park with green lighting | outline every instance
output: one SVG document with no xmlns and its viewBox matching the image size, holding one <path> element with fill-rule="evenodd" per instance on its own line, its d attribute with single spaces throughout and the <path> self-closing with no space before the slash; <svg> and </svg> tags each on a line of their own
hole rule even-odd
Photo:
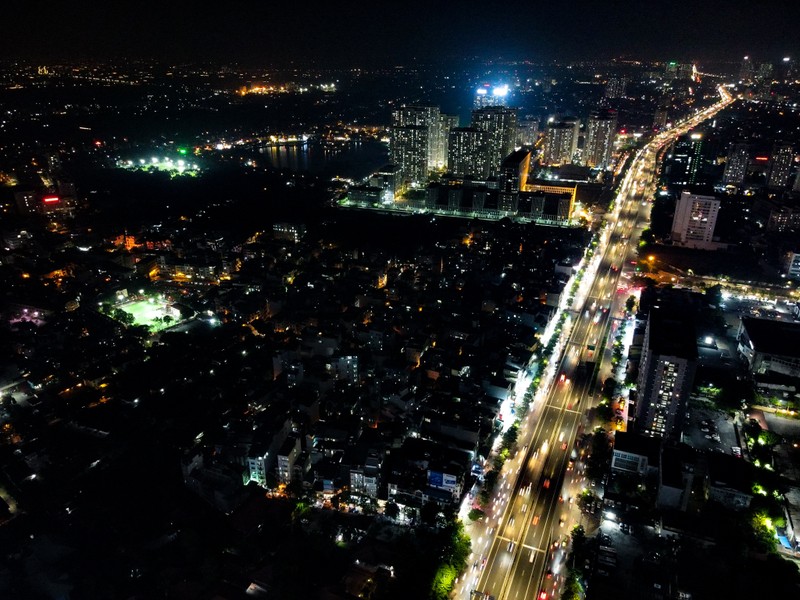
<svg viewBox="0 0 800 600">
<path fill-rule="evenodd" d="M 157 172 L 167 173 L 171 177 L 188 176 L 195 177 L 200 174 L 200 166 L 193 160 L 183 158 L 188 152 L 182 148 L 178 152 L 181 158 L 161 157 L 155 157 L 121 160 L 117 161 L 117 166 L 126 170 L 148 172 L 152 173 Z"/>
<path fill-rule="evenodd" d="M 130 300 L 120 300 L 115 304 L 107 302 L 101 303 L 100 308 L 101 312 L 118 321 L 130 326 L 146 326 L 151 333 L 156 333 L 182 322 L 180 312 L 170 304 L 163 294 L 159 294 Z"/>
</svg>

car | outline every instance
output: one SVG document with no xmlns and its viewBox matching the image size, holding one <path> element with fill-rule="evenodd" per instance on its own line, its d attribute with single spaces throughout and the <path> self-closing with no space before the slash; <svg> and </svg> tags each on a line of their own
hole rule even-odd
<svg viewBox="0 0 800 600">
<path fill-rule="evenodd" d="M 563 503 L 564 501 L 563 495 L 559 495 L 558 499 L 559 503 Z"/>
<path fill-rule="evenodd" d="M 547 579 L 551 579 L 553 577 L 553 573 L 551 568 L 550 570 L 549 567 L 546 572 L 546 577 Z"/>
<path fill-rule="evenodd" d="M 549 489 L 550 485 L 550 479 L 548 478 L 546 478 L 543 483 L 543 488 L 548 489 Z"/>
<path fill-rule="evenodd" d="M 515 545 L 514 541 L 509 541 L 507 548 L 507 551 L 510 553 L 514 551 L 514 547 Z"/>
<path fill-rule="evenodd" d="M 559 518 L 559 527 L 563 527 L 565 522 L 563 518 Z"/>
<path fill-rule="evenodd" d="M 547 593 L 545 589 L 541 589 L 539 594 L 538 597 L 539 600 L 546 600 L 547 598 Z"/>
<path fill-rule="evenodd" d="M 535 515 L 532 520 L 532 524 L 533 526 L 537 525 L 540 519 L 539 515 Z"/>
<path fill-rule="evenodd" d="M 566 374 L 563 372 L 562 372 L 559 377 L 559 382 L 563 383 L 564 382 L 566 381 Z"/>
<path fill-rule="evenodd" d="M 561 450 L 563 451 L 567 450 L 568 445 L 566 441 L 564 441 L 561 446 Z"/>
</svg>

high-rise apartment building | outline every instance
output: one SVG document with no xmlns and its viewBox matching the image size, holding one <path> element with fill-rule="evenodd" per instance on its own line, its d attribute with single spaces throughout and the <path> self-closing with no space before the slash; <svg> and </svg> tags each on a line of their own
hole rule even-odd
<svg viewBox="0 0 800 600">
<path fill-rule="evenodd" d="M 518 122 L 517 109 L 496 106 L 477 109 L 472 112 L 472 128 L 482 131 L 486 134 L 486 154 L 489 166 L 489 175 L 496 175 L 499 171 L 500 164 L 504 158 L 514 151 L 516 139 Z"/>
<path fill-rule="evenodd" d="M 768 182 L 768 187 L 775 189 L 782 189 L 786 187 L 788 183 L 790 173 L 795 155 L 793 147 L 789 144 L 776 144 L 773 149 L 771 157 L 771 167 Z"/>
<path fill-rule="evenodd" d="M 583 153 L 583 161 L 586 166 L 606 169 L 610 164 L 616 130 L 617 116 L 614 110 L 599 110 L 590 115 L 587 123 Z"/>
<path fill-rule="evenodd" d="M 675 143 L 668 158 L 666 170 L 672 185 L 692 185 L 699 182 L 703 164 L 703 133 L 695 132 L 680 137 Z"/>
<path fill-rule="evenodd" d="M 538 119 L 525 119 L 519 121 L 517 132 L 517 146 L 531 146 L 535 144 L 538 138 L 539 124 Z"/>
<path fill-rule="evenodd" d="M 516 212 L 518 207 L 519 193 L 526 187 L 530 168 L 531 153 L 529 149 L 523 148 L 508 155 L 501 164 L 499 176 L 499 189 L 498 206 L 500 210 Z"/>
<path fill-rule="evenodd" d="M 390 155 L 392 163 L 396 165 L 398 178 L 400 188 L 408 184 L 419 185 L 426 181 L 428 172 L 429 130 L 426 126 L 410 125 L 412 126 L 393 126 L 390 133 Z"/>
<path fill-rule="evenodd" d="M 572 163 L 577 150 L 580 122 L 576 119 L 564 119 L 549 125 L 545 135 L 544 151 L 542 161 L 545 165 L 555 165 L 568 164 Z"/>
<path fill-rule="evenodd" d="M 626 94 L 628 79 L 623 77 L 610 77 L 607 81 L 604 94 L 606 98 L 624 98 Z"/>
<path fill-rule="evenodd" d="M 753 81 L 754 71 L 754 65 L 752 61 L 749 56 L 744 56 L 741 65 L 740 64 L 739 76 L 738 78 L 740 82 L 749 83 Z"/>
<path fill-rule="evenodd" d="M 448 154 L 448 171 L 458 177 L 472 176 L 478 178 L 488 177 L 489 168 L 486 147 L 487 134 L 483 131 L 471 128 L 454 128 L 449 131 Z"/>
<path fill-rule="evenodd" d="M 677 244 L 692 248 L 709 249 L 714 248 L 713 235 L 721 202 L 716 197 L 693 194 L 684 190 L 678 200 L 675 211 L 672 228 L 672 239 Z"/>
<path fill-rule="evenodd" d="M 663 308 L 653 308 L 648 315 L 637 386 L 637 397 L 635 409 L 637 431 L 653 437 L 680 437 L 686 404 L 693 385 L 698 353 L 693 322 L 683 313 L 678 314 Z"/>
<path fill-rule="evenodd" d="M 444 123 L 438 107 L 428 106 L 405 106 L 393 112 L 390 136 L 390 154 L 392 162 L 399 167 L 400 178 L 403 183 L 420 184 L 425 182 L 429 170 L 444 167 L 446 158 L 443 127 Z"/>
<path fill-rule="evenodd" d="M 654 114 L 653 127 L 658 130 L 662 130 L 666 127 L 668 120 L 669 111 L 666 104 L 661 104 L 656 110 Z"/>
<path fill-rule="evenodd" d="M 723 175 L 723 182 L 725 185 L 740 186 L 744 183 L 750 160 L 750 148 L 748 144 L 742 143 L 731 144 L 727 157 L 725 169 Z"/>
<path fill-rule="evenodd" d="M 449 154 L 449 134 L 452 129 L 459 127 L 459 119 L 458 115 L 450 115 L 442 113 L 440 116 L 440 138 L 442 146 L 441 148 L 437 148 L 437 158 L 440 158 L 442 162 L 437 164 L 436 168 L 443 168 L 447 167 L 447 162 Z"/>
</svg>

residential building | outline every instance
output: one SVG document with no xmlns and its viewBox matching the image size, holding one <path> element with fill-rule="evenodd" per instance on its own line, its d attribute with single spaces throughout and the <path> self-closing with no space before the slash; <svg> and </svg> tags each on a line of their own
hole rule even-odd
<svg viewBox="0 0 800 600">
<path fill-rule="evenodd" d="M 637 397 L 635 409 L 636 430 L 645 435 L 657 437 L 678 437 L 682 428 L 686 402 L 692 389 L 698 353 L 694 326 L 690 318 L 682 313 L 670 312 L 662 308 L 653 308 L 648 316 L 637 384 Z"/>
<path fill-rule="evenodd" d="M 485 150 L 489 167 L 489 175 L 496 175 L 503 159 L 514 151 L 517 133 L 517 109 L 496 106 L 473 110 L 471 127 L 487 134 Z"/>
<path fill-rule="evenodd" d="M 543 164 L 550 165 L 558 165 L 572 163 L 577 150 L 580 123 L 577 119 L 565 119 L 549 125 L 545 134 L 544 151 L 542 159 Z"/>
<path fill-rule="evenodd" d="M 789 144 L 777 144 L 773 149 L 771 157 L 771 167 L 768 182 L 768 187 L 774 189 L 783 189 L 787 186 L 791 169 L 793 164 L 795 155 L 793 147 Z"/>
<path fill-rule="evenodd" d="M 538 119 L 525 119 L 519 121 L 516 146 L 533 146 L 536 142 L 538 138 L 539 124 Z"/>
<path fill-rule="evenodd" d="M 749 317 L 742 317 L 737 335 L 739 354 L 747 360 L 752 373 L 757 374 L 774 373 L 794 377 L 800 377 L 800 323 L 796 323 Z"/>
<path fill-rule="evenodd" d="M 587 123 L 583 153 L 583 163 L 588 166 L 606 169 L 610 164 L 616 130 L 617 116 L 614 110 L 599 110 L 590 115 Z"/>
<path fill-rule="evenodd" d="M 430 170 L 443 167 L 445 163 L 445 146 L 442 117 L 438 107 L 430 106 L 404 106 L 392 113 L 392 124 L 390 134 L 390 154 L 392 162 L 399 167 L 401 181 L 412 185 L 424 183 Z"/>
<path fill-rule="evenodd" d="M 301 451 L 300 443 L 300 439 L 295 437 L 288 437 L 280 448 L 277 453 L 277 478 L 279 483 L 287 484 L 291 482 L 293 478 L 294 468 L 295 463 Z"/>
<path fill-rule="evenodd" d="M 750 465 L 737 458 L 727 454 L 714 452 L 709 454 L 707 458 L 708 462 L 707 478 L 705 484 L 707 500 L 719 503 L 728 508 L 736 510 L 743 510 L 749 507 L 753 497 L 753 487 L 754 479 Z"/>
<path fill-rule="evenodd" d="M 486 152 L 487 140 L 487 133 L 474 128 L 452 128 L 449 133 L 448 156 L 448 171 L 458 177 L 472 176 L 478 178 L 483 178 L 487 176 L 489 171 L 488 157 Z"/>
<path fill-rule="evenodd" d="M 605 87 L 604 96 L 611 99 L 618 98 L 622 98 L 626 97 L 628 79 L 624 77 L 611 77 L 607 81 Z"/>
<path fill-rule="evenodd" d="M 518 203 L 519 192 L 526 186 L 529 172 L 531 154 L 530 150 L 523 148 L 512 153 L 505 158 L 502 163 L 500 168 L 499 181 L 500 195 L 499 202 L 501 210 L 515 210 Z"/>
<path fill-rule="evenodd" d="M 735 186 L 739 187 L 743 184 L 746 176 L 750 159 L 750 146 L 745 143 L 737 143 L 731 145 L 727 155 L 725 169 L 723 175 L 723 183 L 727 185 Z"/>
<path fill-rule="evenodd" d="M 800 251 L 793 251 L 787 253 L 785 260 L 786 277 L 794 280 L 800 280 Z"/>
<path fill-rule="evenodd" d="M 612 470 L 627 473 L 634 473 L 640 476 L 644 476 L 658 471 L 661 446 L 661 439 L 633 433 L 620 431 L 615 434 L 611 466 Z"/>
<path fill-rule="evenodd" d="M 677 244 L 692 248 L 711 249 L 715 247 L 713 236 L 720 205 L 720 201 L 714 197 L 694 194 L 684 191 L 678 199 L 673 220 L 671 238 Z"/>
</svg>

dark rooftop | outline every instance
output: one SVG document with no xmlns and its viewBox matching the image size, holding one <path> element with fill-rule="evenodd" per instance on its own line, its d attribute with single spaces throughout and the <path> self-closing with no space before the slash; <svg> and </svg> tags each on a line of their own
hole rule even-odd
<svg viewBox="0 0 800 600">
<path fill-rule="evenodd" d="M 650 465 L 658 465 L 661 443 L 661 439 L 632 433 L 619 431 L 615 435 L 614 450 L 620 451 L 647 457 Z"/>
<path fill-rule="evenodd" d="M 697 349 L 695 327 L 690 315 L 657 307 L 653 307 L 650 313 L 648 321 L 650 332 L 649 344 L 652 351 L 657 355 L 678 357 L 692 360 L 698 357 Z"/>
<path fill-rule="evenodd" d="M 755 351 L 768 354 L 800 358 L 800 323 L 790 323 L 781 321 L 748 317 L 742 317 L 742 323 L 747 335 L 752 343 Z"/>
</svg>

